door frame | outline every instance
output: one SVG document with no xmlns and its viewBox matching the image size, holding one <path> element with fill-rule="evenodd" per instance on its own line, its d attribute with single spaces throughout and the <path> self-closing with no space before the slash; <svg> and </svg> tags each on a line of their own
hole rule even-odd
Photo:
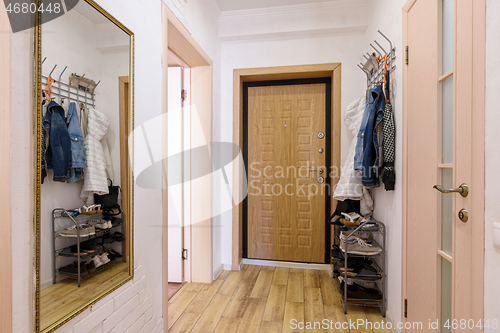
<svg viewBox="0 0 500 333">
<path fill-rule="evenodd" d="M 471 281 L 471 300 L 472 318 L 463 319 L 484 319 L 484 264 L 485 232 L 485 204 L 484 200 L 485 186 L 485 138 L 484 134 L 485 126 L 485 106 L 486 44 L 486 0 L 475 0 L 471 2 L 472 10 L 472 20 L 471 24 L 472 32 L 466 41 L 471 43 L 473 61 L 471 66 L 472 72 L 472 90 L 463 92 L 471 94 L 471 107 L 473 111 L 472 124 L 472 180 L 469 186 L 476 193 L 471 202 L 471 214 L 474 221 L 471 238 L 472 244 L 472 265 L 471 270 L 474 276 L 474 281 Z M 403 166 L 402 177 L 403 195 L 402 219 L 403 223 L 402 234 L 402 286 L 401 315 L 402 321 L 406 323 L 405 312 L 405 301 L 407 297 L 407 290 L 412 287 L 407 285 L 407 226 L 408 220 L 407 216 L 408 198 L 408 131 L 409 125 L 407 120 L 408 82 L 408 67 L 403 65 Z M 417 0 L 408 0 L 402 9 L 403 13 L 403 47 L 408 46 L 408 16 L 409 12 Z M 406 333 L 406 328 L 401 331 Z"/>
<path fill-rule="evenodd" d="M 335 168 L 338 172 L 331 179 L 331 189 L 334 189 L 338 181 L 340 173 L 341 109 L 341 63 L 329 63 L 321 64 L 257 68 L 233 69 L 233 143 L 243 148 L 243 82 L 268 81 L 286 80 L 297 79 L 306 79 L 328 77 L 332 77 L 331 92 L 332 101 L 331 106 L 331 168 Z M 241 268 L 243 244 L 243 202 L 234 206 L 232 212 L 232 270 L 238 270 Z M 243 188 L 241 185 L 244 179 L 240 171 L 242 169 L 241 160 L 236 159 L 233 163 L 232 189 L 240 192 L 238 197 L 242 197 L 241 192 Z M 332 196 L 330 204 L 330 211 L 333 212 L 336 207 L 336 201 Z"/>
<path fill-rule="evenodd" d="M 0 305 L 0 331 L 5 332 L 12 332 L 12 258 L 11 235 L 11 184 L 10 177 L 11 161 L 10 157 L 11 143 L 10 119 L 11 107 L 11 91 L 10 87 L 11 73 L 10 54 L 11 50 L 10 45 L 10 41 L 11 29 L 5 6 L 0 6 L 0 42 L 3 46 L 0 52 L 0 76 L 2 79 L 0 82 L 0 152 L 1 156 L 0 163 L 0 169 L 5 177 L 0 177 L 0 208 L 3 213 L 2 224 L 2 232 L 0 236 L 0 249 L 4 259 L 3 268 L 0 274 L 0 293 L 4 299 Z"/>
</svg>

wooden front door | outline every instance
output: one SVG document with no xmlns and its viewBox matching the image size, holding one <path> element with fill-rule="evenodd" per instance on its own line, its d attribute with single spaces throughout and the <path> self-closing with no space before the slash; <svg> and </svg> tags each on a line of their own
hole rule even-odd
<svg viewBox="0 0 500 333">
<path fill-rule="evenodd" d="M 480 107 L 484 100 L 484 80 L 481 87 L 481 79 L 484 75 L 480 53 L 484 45 L 478 37 L 485 26 L 478 21 L 484 13 L 484 2 L 474 0 L 415 0 L 405 6 L 405 32 L 408 48 L 408 56 L 406 86 L 406 168 L 406 288 L 406 321 L 410 323 L 422 323 L 424 332 L 482 332 L 484 323 L 482 316 L 483 275 L 484 227 L 484 179 L 480 179 L 484 171 L 483 156 L 484 143 L 477 139 L 485 136 L 481 130 L 485 110 Z M 469 193 L 449 192 L 443 190 L 460 189 L 461 184 L 468 184 Z M 423 331 L 415 326 L 405 332 L 418 332 Z M 467 210 L 468 220 L 464 217 Z"/>
<path fill-rule="evenodd" d="M 248 242 L 248 258 L 323 263 L 325 256 L 325 196 L 327 192 L 326 160 L 327 152 L 326 97 L 327 83 L 248 87 L 248 173 L 249 191 L 247 204 Z"/>
</svg>

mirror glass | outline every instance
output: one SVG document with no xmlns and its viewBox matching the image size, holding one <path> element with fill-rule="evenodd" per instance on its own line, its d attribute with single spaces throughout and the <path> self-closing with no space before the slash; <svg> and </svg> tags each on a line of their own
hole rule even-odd
<svg viewBox="0 0 500 333">
<path fill-rule="evenodd" d="M 46 332 L 53 331 L 92 304 L 130 279 L 133 273 L 132 225 L 133 203 L 130 187 L 133 183 L 129 155 L 128 137 L 133 127 L 132 76 L 133 34 L 92 1 L 81 1 L 65 14 L 41 25 L 41 37 L 36 41 L 41 48 L 37 71 L 38 88 L 42 89 L 42 99 L 37 107 L 39 137 L 37 141 L 39 173 L 35 180 L 39 187 L 35 200 L 38 233 L 36 250 L 37 278 L 36 320 L 37 331 Z"/>
</svg>

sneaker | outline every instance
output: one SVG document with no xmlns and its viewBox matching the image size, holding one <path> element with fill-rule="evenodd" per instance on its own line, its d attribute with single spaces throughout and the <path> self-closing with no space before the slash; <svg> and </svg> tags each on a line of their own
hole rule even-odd
<svg viewBox="0 0 500 333">
<path fill-rule="evenodd" d="M 382 248 L 375 243 L 370 241 L 366 239 L 363 239 L 357 236 L 353 235 L 346 241 L 347 237 L 350 233 L 349 231 L 345 232 L 341 232 L 340 237 L 340 248 L 344 253 L 347 247 L 348 253 L 352 254 L 363 255 L 374 255 L 378 254 L 382 252 Z"/>
<path fill-rule="evenodd" d="M 107 224 L 108 229 L 112 228 L 113 226 L 111 221 L 108 221 Z"/>
<path fill-rule="evenodd" d="M 104 264 L 106 264 L 110 262 L 111 261 L 107 256 L 107 252 L 104 252 L 100 257 L 101 262 Z"/>
<path fill-rule="evenodd" d="M 91 235 L 89 236 L 95 235 L 95 228 L 92 226 L 88 224 L 81 224 L 80 227 L 81 230 L 82 228 L 87 230 L 89 235 Z"/>
<path fill-rule="evenodd" d="M 75 238 L 78 237 L 78 230 L 76 225 L 74 225 L 70 227 L 59 231 L 59 235 L 62 237 L 71 237 Z M 90 234 L 90 228 L 86 228 L 82 227 L 85 225 L 80 225 L 80 231 L 79 229 L 80 237 L 88 237 Z M 95 233 L 95 228 L 94 230 L 94 235 Z"/>
<path fill-rule="evenodd" d="M 99 255 L 97 255 L 92 258 L 92 259 L 95 266 L 95 268 L 97 268 L 104 264 L 101 260 Z"/>
<path fill-rule="evenodd" d="M 102 229 L 108 229 L 108 223 L 106 220 L 100 219 L 89 220 L 89 224 L 95 227 L 95 228 Z"/>
</svg>

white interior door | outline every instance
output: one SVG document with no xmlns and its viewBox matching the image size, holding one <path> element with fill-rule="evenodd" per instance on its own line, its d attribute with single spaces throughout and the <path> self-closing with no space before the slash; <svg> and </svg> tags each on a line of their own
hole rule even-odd
<svg viewBox="0 0 500 333">
<path fill-rule="evenodd" d="M 483 74 L 476 75 L 474 58 L 474 41 L 476 14 L 481 12 L 480 1 L 466 0 L 416 0 L 408 2 L 405 31 L 408 47 L 406 98 L 406 181 L 406 319 L 408 323 L 422 323 L 424 332 L 482 332 L 486 324 L 481 309 L 483 268 L 476 265 L 482 261 L 484 244 L 476 241 L 476 229 L 484 230 L 484 220 L 479 203 L 484 201 L 480 177 L 481 162 L 473 157 L 485 144 L 476 139 L 479 132 L 476 123 L 482 121 L 473 112 L 475 101 L 485 96 L 475 96 L 473 81 Z M 404 332 L 418 332 L 423 330 L 415 327 Z"/>
<path fill-rule="evenodd" d="M 183 120 L 181 92 L 182 90 L 182 72 L 181 67 L 169 67 L 168 72 L 168 153 L 169 157 L 168 168 L 168 223 L 169 227 L 168 234 L 168 278 L 169 282 L 184 282 L 184 263 L 182 258 L 184 246 L 183 235 L 184 205 L 184 187 L 183 183 L 184 167 L 182 159 L 174 158 L 178 154 L 182 154 L 183 150 Z"/>
</svg>

